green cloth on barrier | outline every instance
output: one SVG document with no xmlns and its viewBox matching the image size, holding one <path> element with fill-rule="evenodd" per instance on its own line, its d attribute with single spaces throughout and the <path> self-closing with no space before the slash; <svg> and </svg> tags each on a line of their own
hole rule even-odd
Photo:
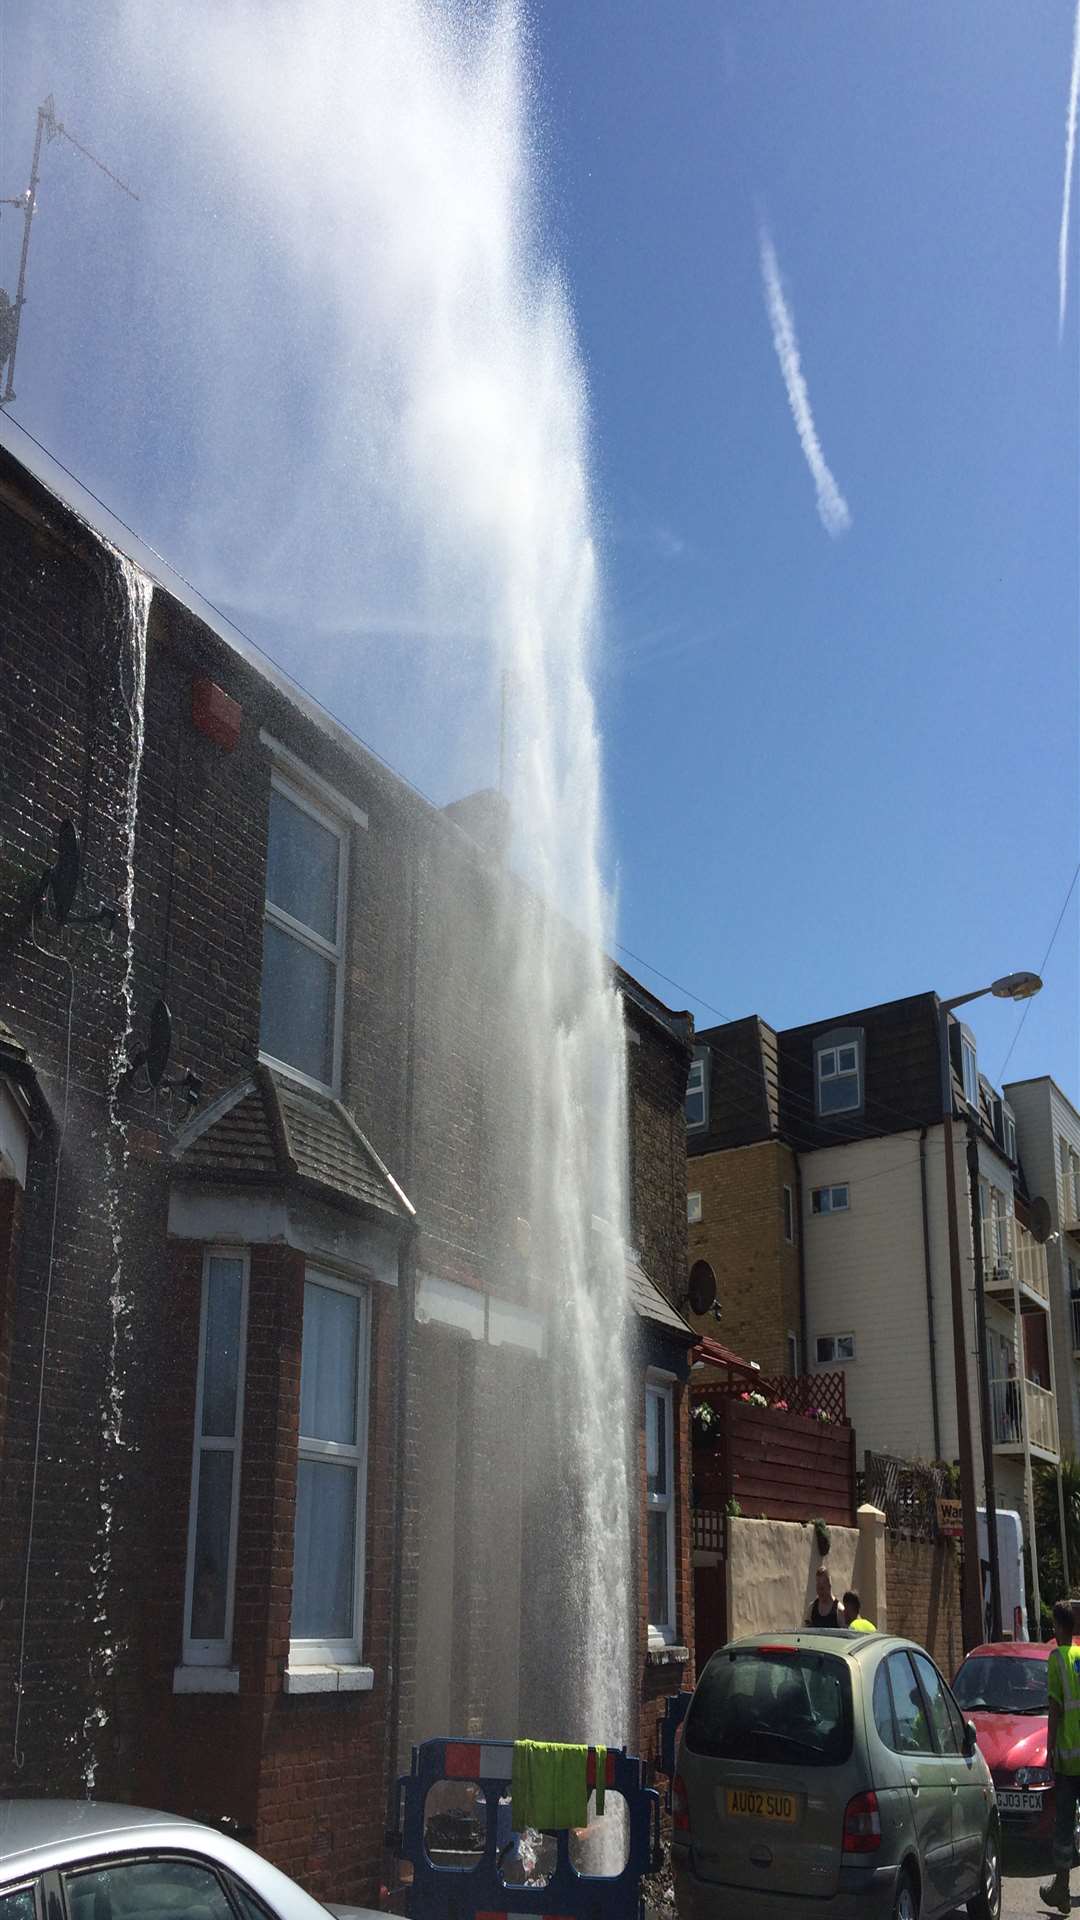
<svg viewBox="0 0 1080 1920">
<path fill-rule="evenodd" d="M 587 1766 L 588 1747 L 581 1745 L 523 1740 L 514 1742 L 512 1766 L 512 1816 L 514 1829 L 519 1832 L 527 1828 L 542 1831 L 565 1828 L 581 1828 L 587 1824 L 588 1810 Z"/>
<path fill-rule="evenodd" d="M 594 1748 L 596 1769 L 595 1780 L 595 1812 L 598 1817 L 604 1815 L 606 1779 L 606 1765 L 607 1753 L 606 1746 L 598 1745 Z"/>
</svg>

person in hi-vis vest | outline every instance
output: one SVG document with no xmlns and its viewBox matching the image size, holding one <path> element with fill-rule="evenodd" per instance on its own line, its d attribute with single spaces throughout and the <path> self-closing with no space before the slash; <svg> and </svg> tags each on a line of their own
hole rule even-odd
<svg viewBox="0 0 1080 1920">
<path fill-rule="evenodd" d="M 1076 1807 L 1080 1794 L 1080 1646 L 1075 1644 L 1077 1604 L 1060 1599 L 1053 1608 L 1054 1630 L 1057 1643 L 1048 1660 L 1048 1692 L 1049 1696 L 1047 1762 L 1055 1776 L 1055 1828 L 1053 1844 L 1054 1879 L 1039 1889 L 1040 1897 L 1047 1906 L 1066 1914 L 1070 1912 L 1069 1876 L 1073 1860 Z"/>
</svg>

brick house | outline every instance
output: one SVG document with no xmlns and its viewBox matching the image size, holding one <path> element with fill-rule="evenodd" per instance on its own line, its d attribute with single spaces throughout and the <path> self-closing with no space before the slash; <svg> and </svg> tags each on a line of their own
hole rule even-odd
<svg viewBox="0 0 1080 1920">
<path fill-rule="evenodd" d="M 0 1787 L 94 1794 L 234 1819 L 259 1848 L 321 1897 L 374 1901 L 382 1875 L 390 1784 L 413 1739 L 432 1732 L 529 1732 L 574 1684 L 558 1621 L 537 1618 L 538 1562 L 558 1483 L 548 1407 L 559 1342 L 557 1296 L 530 1282 L 516 1166 L 524 1122 L 514 1091 L 516 1003 L 504 990 L 499 908 L 505 823 L 497 795 L 433 809 L 280 675 L 159 587 L 153 593 L 53 495 L 5 453 L 0 459 L 0 1192 L 0 1640 Z M 685 1275 L 684 1118 L 691 1026 L 619 972 L 626 1038 L 632 1254 L 627 1254 L 635 1396 L 622 1437 L 636 1490 L 633 1662 L 641 1741 L 652 1751 L 658 1697 L 692 1669 L 687 1376 L 692 1333 L 677 1309 Z M 65 819 L 78 833 L 77 889 L 58 841 Z M 537 1461 L 553 1463 L 539 1507 L 528 1493 Z"/>
<path fill-rule="evenodd" d="M 711 1031 L 697 1035 L 687 1095 L 688 1200 L 688 1257 L 692 1268 L 700 1262 L 709 1269 L 716 1286 L 723 1343 L 755 1361 L 766 1373 L 799 1373 L 801 1350 L 801 1292 L 798 1247 L 798 1186 L 795 1153 L 780 1127 L 777 1033 L 753 1015 L 722 1028 L 722 1039 Z M 694 1318 L 704 1335 L 717 1333 L 717 1318 L 710 1314 Z"/>
</svg>

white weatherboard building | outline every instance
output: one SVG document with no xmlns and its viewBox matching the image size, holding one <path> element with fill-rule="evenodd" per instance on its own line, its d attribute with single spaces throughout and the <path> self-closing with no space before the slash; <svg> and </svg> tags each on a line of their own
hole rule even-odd
<svg viewBox="0 0 1080 1920">
<path fill-rule="evenodd" d="M 1080 1457 L 1080 1113 L 1051 1077 L 1044 1076 L 1006 1085 L 1005 1097 L 1015 1116 L 1020 1157 L 1029 1188 L 1046 1197 L 1051 1213 L 1051 1231 L 1046 1247 L 1049 1293 L 1057 1368 L 1057 1405 L 1062 1453 Z"/>
<path fill-rule="evenodd" d="M 957 1461 L 960 1454 L 947 1200 L 943 1079 L 948 1082 L 952 1126 L 965 1364 L 978 1506 L 987 1504 L 989 1479 L 997 1509 L 1020 1512 L 1028 1538 L 1033 1532 L 1033 1468 L 1080 1447 L 1080 1116 L 1049 1078 L 998 1091 L 981 1072 L 974 1029 L 949 1015 L 947 1073 L 941 1060 L 941 1000 L 925 992 L 774 1033 L 768 1055 L 746 1044 L 746 1032 L 764 1028 L 757 1018 L 698 1033 L 687 1101 L 691 1188 L 700 1188 L 710 1157 L 731 1156 L 732 1176 L 722 1186 L 726 1216 L 711 1226 L 723 1330 L 726 1292 L 734 1321 L 748 1288 L 745 1221 L 762 1196 L 738 1184 L 739 1149 L 768 1139 L 789 1152 L 775 1202 L 785 1245 L 797 1250 L 800 1327 L 774 1326 L 807 1372 L 842 1370 L 858 1448 L 910 1462 Z"/>
</svg>

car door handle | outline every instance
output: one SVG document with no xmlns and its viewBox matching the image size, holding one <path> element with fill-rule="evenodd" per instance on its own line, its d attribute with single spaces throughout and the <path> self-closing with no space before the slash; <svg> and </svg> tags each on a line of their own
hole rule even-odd
<svg viewBox="0 0 1080 1920">
<path fill-rule="evenodd" d="M 959 1790 L 958 1783 L 951 1778 L 949 1782 L 951 1792 L 955 1795 Z"/>
<path fill-rule="evenodd" d="M 917 1796 L 920 1790 L 920 1785 L 919 1781 L 915 1776 L 910 1776 L 908 1783 L 909 1787 L 913 1794 Z"/>
</svg>

